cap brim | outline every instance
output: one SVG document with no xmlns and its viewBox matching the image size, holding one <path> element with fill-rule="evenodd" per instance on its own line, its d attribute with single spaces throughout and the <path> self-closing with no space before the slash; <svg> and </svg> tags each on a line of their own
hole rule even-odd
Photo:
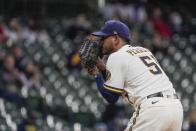
<svg viewBox="0 0 196 131">
<path fill-rule="evenodd" d="M 90 34 L 101 37 L 109 36 L 110 35 L 103 32 L 99 31 L 100 32 L 94 32 Z"/>
</svg>

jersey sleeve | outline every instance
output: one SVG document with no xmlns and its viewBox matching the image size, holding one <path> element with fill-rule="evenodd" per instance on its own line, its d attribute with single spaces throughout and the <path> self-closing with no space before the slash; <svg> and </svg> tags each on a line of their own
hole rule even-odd
<svg viewBox="0 0 196 131">
<path fill-rule="evenodd" d="M 126 65 L 126 59 L 127 58 L 123 57 L 123 54 L 117 53 L 115 55 L 115 53 L 111 55 L 108 59 L 106 66 L 106 80 L 104 84 L 104 87 L 105 89 L 115 93 L 120 93 L 120 94 L 124 92 L 125 75 L 126 75 L 125 73 L 127 68 Z"/>
</svg>

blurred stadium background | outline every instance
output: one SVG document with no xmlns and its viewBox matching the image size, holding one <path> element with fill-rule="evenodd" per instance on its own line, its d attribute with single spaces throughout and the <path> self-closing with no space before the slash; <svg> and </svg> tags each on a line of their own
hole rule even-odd
<svg viewBox="0 0 196 131">
<path fill-rule="evenodd" d="M 116 105 L 110 105 L 106 103 L 98 93 L 95 82 L 81 67 L 77 51 L 81 41 L 87 33 L 97 30 L 107 19 L 118 19 L 128 24 L 131 30 L 132 40 L 134 44 L 149 48 L 155 55 L 169 77 L 182 101 L 184 109 L 184 114 L 183 131 L 196 131 L 196 46 L 196 20 L 195 15 L 196 9 L 193 0 L 177 0 L 173 1 L 169 0 L 104 0 L 27 0 L 1 0 L 0 3 L 0 98 L 0 131 L 121 131 L 126 125 L 133 112 L 133 108 L 121 99 Z"/>
</svg>

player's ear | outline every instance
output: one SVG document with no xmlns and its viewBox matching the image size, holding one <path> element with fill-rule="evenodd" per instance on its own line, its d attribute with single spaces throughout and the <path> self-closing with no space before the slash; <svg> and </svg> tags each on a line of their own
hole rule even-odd
<svg viewBox="0 0 196 131">
<path fill-rule="evenodd" d="M 113 40 L 115 44 L 118 44 L 119 43 L 119 39 L 117 35 L 114 35 Z"/>
<path fill-rule="evenodd" d="M 114 35 L 114 39 L 117 40 L 118 40 L 118 36 L 116 35 Z"/>
</svg>

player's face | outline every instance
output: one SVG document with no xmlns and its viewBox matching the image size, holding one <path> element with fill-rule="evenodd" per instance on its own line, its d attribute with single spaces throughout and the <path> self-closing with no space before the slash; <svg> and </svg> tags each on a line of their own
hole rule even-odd
<svg viewBox="0 0 196 131">
<path fill-rule="evenodd" d="M 115 45 L 116 41 L 115 40 L 115 36 L 108 36 L 110 37 L 106 37 L 102 39 L 102 53 L 105 55 L 111 54 L 111 53 L 115 52 Z"/>
</svg>

